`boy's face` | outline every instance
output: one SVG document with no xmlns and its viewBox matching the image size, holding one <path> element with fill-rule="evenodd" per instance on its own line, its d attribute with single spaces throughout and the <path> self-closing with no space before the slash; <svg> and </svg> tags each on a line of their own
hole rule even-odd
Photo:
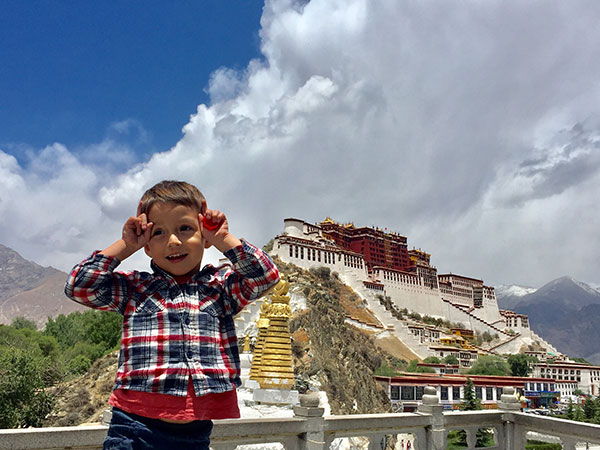
<svg viewBox="0 0 600 450">
<path fill-rule="evenodd" d="M 193 273 L 199 271 L 205 247 L 205 240 L 201 232 L 197 209 L 188 206 L 172 203 L 157 203 L 151 207 L 148 216 L 148 221 L 153 223 L 150 240 L 145 247 L 146 254 L 151 257 L 160 268 L 173 275 L 179 276 Z"/>
</svg>

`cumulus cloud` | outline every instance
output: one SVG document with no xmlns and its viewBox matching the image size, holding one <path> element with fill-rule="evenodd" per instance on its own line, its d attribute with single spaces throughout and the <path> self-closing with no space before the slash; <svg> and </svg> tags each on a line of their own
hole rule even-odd
<svg viewBox="0 0 600 450">
<path fill-rule="evenodd" d="M 487 282 L 538 285 L 564 273 L 589 282 L 597 281 L 599 244 L 596 231 L 600 216 L 595 200 L 600 197 L 598 144 L 600 84 L 599 35 L 600 4 L 594 1 L 550 2 L 491 1 L 443 2 L 432 1 L 412 2 L 352 0 L 266 1 L 261 24 L 262 60 L 252 60 L 242 72 L 220 67 L 207 82 L 212 104 L 199 106 L 183 130 L 185 136 L 168 151 L 153 154 L 145 163 L 132 162 L 129 169 L 100 180 L 93 175 L 95 162 L 83 163 L 75 158 L 57 169 L 68 178 L 40 183 L 45 150 L 39 154 L 40 164 L 25 171 L 6 155 L 0 154 L 0 171 L 8 172 L 7 183 L 24 185 L 29 199 L 37 201 L 40 191 L 59 192 L 77 188 L 69 173 L 80 170 L 90 178 L 74 195 L 72 208 L 90 211 L 94 219 L 78 219 L 76 226 L 61 223 L 66 214 L 58 208 L 50 216 L 55 229 L 70 230 L 75 237 L 88 225 L 85 233 L 104 238 L 132 213 L 143 190 L 163 178 L 187 179 L 205 192 L 210 206 L 224 210 L 230 217 L 233 232 L 262 244 L 281 231 L 283 217 L 293 216 L 316 222 L 327 216 L 361 225 L 375 224 L 408 235 L 409 245 L 427 249 L 439 270 L 483 278 Z M 83 241 L 59 242 L 56 238 L 55 256 L 95 248 Z M 55 145 L 47 152 L 58 152 L 66 162 L 68 151 Z M 57 257 L 60 268 L 69 265 Z"/>
</svg>

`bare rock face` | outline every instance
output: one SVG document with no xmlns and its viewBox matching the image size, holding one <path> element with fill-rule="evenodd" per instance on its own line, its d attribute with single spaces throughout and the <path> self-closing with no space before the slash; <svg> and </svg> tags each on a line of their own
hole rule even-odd
<svg viewBox="0 0 600 450">
<path fill-rule="evenodd" d="M 43 326 L 49 316 L 54 317 L 60 314 L 67 314 L 85 308 L 66 298 L 63 292 L 67 274 L 51 267 L 43 267 L 33 262 L 26 260 L 13 250 L 0 244 L 0 323 L 10 324 L 15 317 L 22 316 L 35 321 L 39 328 Z"/>
<path fill-rule="evenodd" d="M 60 271 L 52 268 L 45 268 L 23 258 L 18 253 L 11 249 L 0 244 L 0 304 L 17 293 L 30 290 L 40 285 L 44 279 Z"/>
</svg>

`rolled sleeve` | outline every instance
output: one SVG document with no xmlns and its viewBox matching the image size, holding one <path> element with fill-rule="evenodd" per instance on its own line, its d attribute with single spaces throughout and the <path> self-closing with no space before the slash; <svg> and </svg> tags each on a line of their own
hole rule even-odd
<svg viewBox="0 0 600 450">
<path fill-rule="evenodd" d="M 65 293 L 67 297 L 76 302 L 95 309 L 110 311 L 116 311 L 123 313 L 128 295 L 130 283 L 126 274 L 113 272 L 121 262 L 115 257 L 103 255 L 96 251 L 89 257 L 73 268 L 67 280 L 65 287 Z"/>
<path fill-rule="evenodd" d="M 280 278 L 279 271 L 271 259 L 266 253 L 244 240 L 242 240 L 242 244 L 227 251 L 223 254 L 230 260 L 233 265 L 233 270 L 228 274 L 225 285 L 225 291 L 227 295 L 233 302 L 231 306 L 233 314 L 237 313 L 248 303 L 260 297 L 269 289 L 278 283 Z"/>
</svg>

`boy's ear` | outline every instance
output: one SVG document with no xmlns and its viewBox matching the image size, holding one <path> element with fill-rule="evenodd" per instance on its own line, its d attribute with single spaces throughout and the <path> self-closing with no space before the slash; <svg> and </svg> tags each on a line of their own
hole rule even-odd
<svg viewBox="0 0 600 450">
<path fill-rule="evenodd" d="M 204 245 L 205 249 L 207 249 L 211 247 L 212 246 L 209 242 L 205 240 L 205 244 Z"/>
<path fill-rule="evenodd" d="M 144 244 L 144 250 L 148 257 L 149 256 L 151 259 L 152 257 L 149 246 L 148 245 L 147 243 L 145 246 Z"/>
</svg>

